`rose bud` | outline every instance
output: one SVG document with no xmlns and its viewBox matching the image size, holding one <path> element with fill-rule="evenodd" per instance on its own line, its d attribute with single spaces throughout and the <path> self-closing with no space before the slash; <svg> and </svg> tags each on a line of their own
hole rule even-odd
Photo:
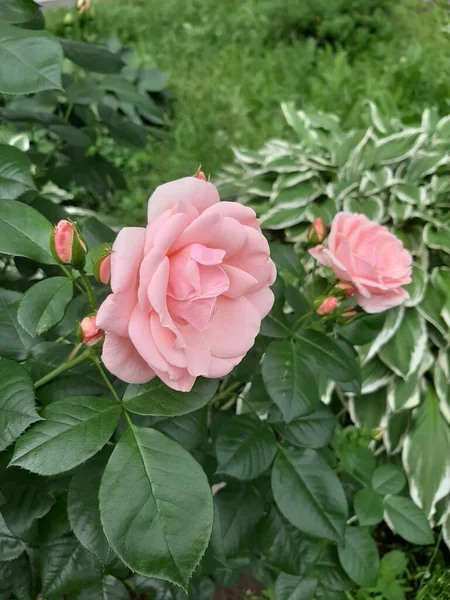
<svg viewBox="0 0 450 600">
<path fill-rule="evenodd" d="M 310 228 L 308 234 L 308 239 L 311 244 L 316 244 L 321 243 L 325 239 L 327 234 L 326 229 L 324 222 L 322 218 L 316 218 Z"/>
<path fill-rule="evenodd" d="M 350 310 L 345 312 L 341 314 L 341 316 L 346 319 L 351 318 L 355 316 L 356 316 L 357 312 L 354 310 Z"/>
<path fill-rule="evenodd" d="M 354 295 L 356 291 L 356 288 L 352 285 L 348 283 L 341 282 L 336 285 L 333 291 L 337 294 L 341 295 L 346 298 L 348 298 Z"/>
<path fill-rule="evenodd" d="M 79 326 L 79 336 L 80 340 L 84 345 L 89 346 L 94 346 L 102 338 L 104 334 L 103 330 L 98 327 L 96 323 L 96 316 L 92 315 L 84 318 L 81 322 Z"/>
<path fill-rule="evenodd" d="M 402 304 L 410 297 L 404 286 L 411 282 L 412 256 L 404 247 L 401 241 L 385 227 L 368 219 L 365 215 L 345 212 L 340 212 L 335 216 L 331 228 L 327 246 L 319 245 L 309 250 L 310 254 L 321 264 L 332 269 L 339 280 L 344 283 L 353 285 L 355 289 L 354 296 L 356 302 L 366 313 L 379 313 Z"/>
<path fill-rule="evenodd" d="M 83 12 L 88 12 L 91 6 L 91 0 L 78 0 L 77 3 L 77 8 L 80 14 L 85 13 Z"/>
<path fill-rule="evenodd" d="M 81 236 L 75 224 L 66 220 L 62 220 L 54 227 L 51 242 L 51 248 L 53 256 L 60 262 L 71 266 L 77 269 L 81 269 L 85 266 L 86 249 L 86 245 Z"/>
<path fill-rule="evenodd" d="M 207 179 L 205 173 L 203 171 L 199 171 L 198 176 L 197 174 L 197 178 L 203 181 L 207 181 Z"/>
<path fill-rule="evenodd" d="M 316 315 L 323 316 L 334 312 L 338 305 L 339 299 L 332 296 L 324 299 L 319 299 L 314 303 L 316 310 Z"/>
<path fill-rule="evenodd" d="M 104 254 L 98 258 L 95 262 L 93 266 L 93 272 L 94 276 L 98 282 L 104 285 L 108 285 L 110 280 L 111 274 L 111 250 L 108 250 L 106 254 Z"/>
</svg>

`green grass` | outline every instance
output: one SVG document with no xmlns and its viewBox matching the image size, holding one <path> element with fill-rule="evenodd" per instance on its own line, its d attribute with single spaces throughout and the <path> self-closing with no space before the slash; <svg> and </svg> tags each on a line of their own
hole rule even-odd
<svg viewBox="0 0 450 600">
<path fill-rule="evenodd" d="M 95 16 L 86 31 L 93 40 L 116 34 L 123 42 L 134 44 L 146 66 L 156 66 L 169 73 L 168 88 L 175 98 L 171 112 L 172 125 L 169 137 L 165 142 L 150 140 L 147 151 L 124 156 L 123 167 L 131 183 L 130 192 L 120 198 L 114 211 L 129 222 L 142 217 L 146 201 L 152 190 L 159 183 L 195 172 L 200 162 L 213 178 L 223 164 L 231 160 L 231 145 L 258 147 L 268 138 L 287 134 L 279 107 L 280 101 L 293 100 L 297 106 L 335 112 L 350 126 L 357 126 L 365 121 L 364 100 L 370 98 L 378 102 L 384 111 L 408 121 L 417 119 L 425 106 L 436 105 L 445 113 L 450 110 L 450 34 L 442 31 L 448 16 L 423 1 L 400 0 L 387 12 L 376 18 L 388 20 L 389 27 L 377 25 L 375 35 L 354 36 L 343 46 L 326 46 L 324 41 L 306 37 L 296 24 L 298 0 L 286 0 L 289 11 L 279 11 L 279 0 L 109 0 L 95 4 Z M 62 10 L 49 14 L 47 21 L 54 29 L 64 16 Z M 333 21 L 328 29 L 339 28 L 339 21 Z M 327 19 L 326 13 L 316 19 Z M 358 0 L 363 4 L 372 0 Z"/>
</svg>

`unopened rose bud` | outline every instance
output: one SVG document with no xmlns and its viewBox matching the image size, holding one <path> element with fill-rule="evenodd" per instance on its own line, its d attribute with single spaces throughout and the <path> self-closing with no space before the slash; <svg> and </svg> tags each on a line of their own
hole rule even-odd
<svg viewBox="0 0 450 600">
<path fill-rule="evenodd" d="M 330 296 L 319 303 L 317 302 L 318 305 L 316 309 L 316 315 L 323 316 L 332 313 L 337 308 L 339 300 L 336 297 Z"/>
<path fill-rule="evenodd" d="M 356 289 L 353 285 L 348 283 L 340 282 L 335 286 L 334 291 L 337 294 L 339 294 L 346 298 L 353 296 L 356 290 Z"/>
<path fill-rule="evenodd" d="M 95 277 L 98 282 L 104 285 L 108 285 L 110 280 L 111 274 L 111 252 L 110 250 L 105 254 L 104 254 L 97 259 L 93 266 L 93 272 Z"/>
<path fill-rule="evenodd" d="M 89 346 L 93 346 L 103 338 L 104 331 L 97 326 L 96 321 L 96 317 L 92 315 L 84 318 L 81 322 L 79 326 L 79 336 L 80 340 L 84 345 Z"/>
<path fill-rule="evenodd" d="M 197 174 L 197 178 L 203 181 L 207 181 L 207 179 L 205 173 L 203 171 L 199 171 L 198 176 Z"/>
<path fill-rule="evenodd" d="M 324 222 L 322 218 L 316 218 L 310 228 L 308 234 L 308 239 L 311 244 L 317 244 L 322 242 L 326 237 L 327 233 L 326 228 Z"/>
<path fill-rule="evenodd" d="M 350 318 L 351 318 L 357 315 L 357 312 L 354 310 L 350 310 L 341 314 L 342 317 L 347 319 Z"/>
<path fill-rule="evenodd" d="M 66 220 L 62 220 L 54 227 L 51 242 L 51 247 L 53 255 L 58 261 L 64 264 L 70 265 L 78 269 L 83 268 L 85 264 L 86 246 L 75 224 Z"/>
</svg>

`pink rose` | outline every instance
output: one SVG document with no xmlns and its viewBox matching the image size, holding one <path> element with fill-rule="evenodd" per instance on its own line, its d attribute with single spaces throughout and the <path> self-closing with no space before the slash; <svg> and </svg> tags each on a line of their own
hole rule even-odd
<svg viewBox="0 0 450 600">
<path fill-rule="evenodd" d="M 410 296 L 401 286 L 411 283 L 412 256 L 404 247 L 401 241 L 384 227 L 369 220 L 365 215 L 342 212 L 337 214 L 333 221 L 328 239 L 328 249 L 320 244 L 308 252 L 323 265 L 332 268 L 337 277 L 343 282 L 353 285 L 355 289 L 355 300 L 367 313 L 378 313 L 401 304 Z"/>
<path fill-rule="evenodd" d="M 98 310 L 97 325 L 106 331 L 102 359 L 106 367 L 119 378 L 130 383 L 144 383 L 157 376 L 173 389 L 189 392 L 198 376 L 213 378 L 225 376 L 238 364 L 253 345 L 262 320 L 271 309 L 274 298 L 269 286 L 275 281 L 276 269 L 269 256 L 269 246 L 259 227 L 259 222 L 251 208 L 232 202 L 221 202 L 215 186 L 199 178 L 189 177 L 159 186 L 149 200 L 147 228 L 123 228 L 117 236 L 111 257 L 111 293 Z"/>
</svg>

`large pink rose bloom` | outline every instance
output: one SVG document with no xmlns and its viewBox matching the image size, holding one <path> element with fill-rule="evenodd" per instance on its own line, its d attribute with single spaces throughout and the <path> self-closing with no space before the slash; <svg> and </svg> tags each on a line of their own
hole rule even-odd
<svg viewBox="0 0 450 600">
<path fill-rule="evenodd" d="M 339 279 L 354 286 L 356 302 L 368 313 L 378 313 L 401 304 L 410 296 L 401 286 L 411 283 L 412 258 L 400 240 L 383 226 L 371 221 L 365 215 L 340 212 L 334 218 L 328 240 L 328 247 L 319 245 L 310 250 L 310 254 L 323 265 L 331 268 Z"/>
<path fill-rule="evenodd" d="M 259 227 L 259 223 L 253 210 L 237 203 L 220 201 L 217 189 L 210 183 L 192 176 L 159 186 L 149 200 L 147 228 L 130 227 L 122 229 L 115 240 L 111 257 L 111 293 L 98 310 L 97 325 L 105 331 L 102 361 L 109 370 L 123 381 L 131 383 L 144 383 L 157 376 L 175 390 L 190 391 L 197 376 L 212 378 L 225 376 L 238 364 L 253 345 L 262 320 L 271 309 L 274 299 L 269 286 L 274 282 L 276 270 L 269 256 L 269 246 Z"/>
</svg>

